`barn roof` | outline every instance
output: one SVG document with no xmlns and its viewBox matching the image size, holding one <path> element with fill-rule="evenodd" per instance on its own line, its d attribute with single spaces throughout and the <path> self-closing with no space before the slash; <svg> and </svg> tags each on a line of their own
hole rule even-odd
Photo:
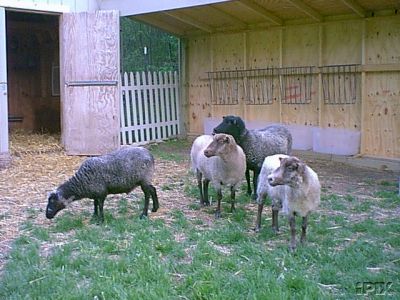
<svg viewBox="0 0 400 300">
<path fill-rule="evenodd" d="M 135 19 L 157 27 L 179 36 L 188 36 L 207 33 L 254 30 L 254 29 L 303 23 L 318 23 L 333 20 L 353 18 L 366 18 L 379 15 L 392 15 L 397 14 L 400 7 L 400 2 L 396 0 L 267 0 L 233 0 L 229 1 L 219 0 L 183 0 L 147 1 L 137 0 L 125 1 L 107 0 L 102 2 L 101 9 L 111 8 L 120 10 L 122 16 L 129 16 Z"/>
</svg>

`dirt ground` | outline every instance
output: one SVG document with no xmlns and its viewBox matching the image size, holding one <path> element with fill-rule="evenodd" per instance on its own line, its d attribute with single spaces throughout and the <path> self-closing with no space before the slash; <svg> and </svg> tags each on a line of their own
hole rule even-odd
<svg viewBox="0 0 400 300">
<path fill-rule="evenodd" d="M 77 156 L 67 156 L 60 145 L 58 136 L 17 133 L 11 135 L 10 147 L 13 160 L 12 165 L 8 168 L 0 171 L 0 274 L 5 263 L 13 242 L 21 232 L 21 225 L 28 219 L 33 219 L 33 222 L 47 226 L 51 226 L 51 221 L 47 220 L 44 213 L 47 202 L 47 193 L 53 190 L 60 184 L 73 175 L 85 157 Z M 188 173 L 190 143 L 182 143 L 183 147 L 178 150 L 169 148 L 167 143 L 162 143 L 159 148 L 166 152 L 177 151 L 186 158 L 180 162 L 157 159 L 155 185 L 158 191 L 161 207 L 157 213 L 151 213 L 151 218 L 164 218 L 167 223 L 172 211 L 177 210 L 183 211 L 186 218 L 202 218 L 204 226 L 212 225 L 214 219 L 212 214 L 208 214 L 200 210 L 192 210 L 189 206 L 198 200 L 185 196 L 184 187 L 188 180 L 195 185 L 195 177 Z M 307 159 L 306 161 L 319 175 L 323 192 L 327 194 L 350 195 L 362 200 L 374 198 L 376 192 L 382 190 L 383 183 L 392 182 L 391 187 L 398 179 L 398 174 L 388 171 L 379 171 L 371 169 L 353 167 L 340 163 L 318 159 Z M 76 211 L 92 209 L 92 202 L 88 200 L 74 202 L 68 210 Z M 137 206 L 139 206 L 142 194 L 139 188 L 128 197 L 137 198 Z M 108 199 L 105 205 L 105 210 L 110 209 L 115 201 Z M 249 201 L 248 209 L 256 209 L 255 204 Z M 392 213 L 400 216 L 400 209 Z M 108 198 L 119 198 L 117 194 Z"/>
</svg>

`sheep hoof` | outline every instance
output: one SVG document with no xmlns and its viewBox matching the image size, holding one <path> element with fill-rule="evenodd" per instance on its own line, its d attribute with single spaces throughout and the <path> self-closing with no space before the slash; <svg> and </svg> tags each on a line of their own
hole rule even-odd
<svg viewBox="0 0 400 300">
<path fill-rule="evenodd" d="M 296 251 L 296 245 L 290 245 L 289 248 L 289 252 L 293 253 L 294 252 Z"/>
<path fill-rule="evenodd" d="M 215 218 L 217 219 L 221 218 L 221 212 L 219 211 L 218 210 L 215 214 Z"/>
<path fill-rule="evenodd" d="M 205 202 L 201 203 L 201 206 L 206 207 L 206 206 L 210 206 L 210 202 L 208 201 L 203 201 Z"/>
<path fill-rule="evenodd" d="M 158 208 L 159 207 L 153 207 L 151 211 L 153 212 L 157 212 Z"/>
<path fill-rule="evenodd" d="M 140 216 L 140 218 L 141 220 L 146 219 L 149 217 L 145 214 L 143 212 Z"/>
<path fill-rule="evenodd" d="M 102 224 L 104 222 L 104 218 L 101 218 L 100 216 L 93 214 L 95 215 L 92 215 L 90 222 L 96 224 Z"/>
<path fill-rule="evenodd" d="M 257 197 L 257 194 L 253 193 L 252 195 L 251 193 L 251 200 L 256 201 Z"/>
<path fill-rule="evenodd" d="M 260 226 L 256 226 L 253 230 L 257 233 L 259 233 L 261 228 Z"/>
<path fill-rule="evenodd" d="M 280 230 L 279 232 L 279 228 L 273 227 L 272 226 L 272 230 L 274 234 L 279 234 Z"/>
</svg>

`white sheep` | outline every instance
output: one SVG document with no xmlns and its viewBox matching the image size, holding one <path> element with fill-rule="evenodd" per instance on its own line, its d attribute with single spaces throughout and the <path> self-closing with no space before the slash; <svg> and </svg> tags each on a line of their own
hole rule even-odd
<svg viewBox="0 0 400 300">
<path fill-rule="evenodd" d="M 296 249 L 295 229 L 295 216 L 298 215 L 302 217 L 302 226 L 301 243 L 305 242 L 307 225 L 307 220 L 310 212 L 316 209 L 320 202 L 320 192 L 321 188 L 318 176 L 312 169 L 296 157 L 280 154 L 265 157 L 259 178 L 257 189 L 257 195 L 258 211 L 256 223 L 256 230 L 259 230 L 261 226 L 261 214 L 266 196 L 270 196 L 272 203 L 272 227 L 275 232 L 279 231 L 278 222 L 278 214 L 279 210 L 288 215 L 291 233 L 290 250 Z"/>
<path fill-rule="evenodd" d="M 244 152 L 236 143 L 234 139 L 231 135 L 223 134 L 217 134 L 213 136 L 206 135 L 198 136 L 193 143 L 191 150 L 191 156 L 192 168 L 196 173 L 200 195 L 200 205 L 209 205 L 208 194 L 208 186 L 210 182 L 217 191 L 217 201 L 216 217 L 220 218 L 220 205 L 222 197 L 222 186 L 228 186 L 231 190 L 231 210 L 234 210 L 235 193 L 241 181 L 244 177 L 246 169 L 246 160 Z"/>
</svg>

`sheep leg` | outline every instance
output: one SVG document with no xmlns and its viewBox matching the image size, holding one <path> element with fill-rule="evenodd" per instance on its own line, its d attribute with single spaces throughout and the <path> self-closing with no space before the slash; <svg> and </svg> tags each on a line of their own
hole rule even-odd
<svg viewBox="0 0 400 300">
<path fill-rule="evenodd" d="M 94 213 L 92 219 L 93 221 L 97 221 L 101 223 L 104 221 L 103 207 L 104 205 L 105 198 L 95 198 L 94 201 Z"/>
<path fill-rule="evenodd" d="M 258 179 L 260 171 L 258 171 L 254 170 L 253 173 L 253 186 L 254 192 L 251 196 L 252 201 L 257 199 L 257 187 Z"/>
<path fill-rule="evenodd" d="M 141 186 L 141 188 L 144 193 L 145 199 L 144 203 L 144 207 L 141 216 L 140 214 L 140 219 L 142 219 L 145 217 L 147 217 L 148 213 L 149 201 L 151 193 L 151 189 L 149 185 L 142 183 Z"/>
<path fill-rule="evenodd" d="M 279 210 L 277 210 L 273 208 L 272 211 L 272 228 L 273 232 L 277 234 L 279 231 L 278 218 Z"/>
<path fill-rule="evenodd" d="M 246 169 L 245 176 L 247 184 L 247 194 L 250 196 L 252 193 L 251 184 L 250 175 L 250 171 L 247 167 Z"/>
<path fill-rule="evenodd" d="M 210 205 L 208 192 L 209 184 L 210 180 L 206 179 L 204 179 L 203 182 L 203 204 L 204 206 L 208 206 Z"/>
<path fill-rule="evenodd" d="M 217 192 L 217 207 L 215 215 L 216 218 L 220 218 L 221 216 L 221 208 L 222 192 L 220 188 Z"/>
<path fill-rule="evenodd" d="M 261 228 L 261 218 L 264 204 L 262 200 L 258 205 L 258 209 L 256 221 L 255 232 L 259 232 Z"/>
<path fill-rule="evenodd" d="M 235 211 L 235 191 L 234 187 L 231 187 L 231 212 Z"/>
<path fill-rule="evenodd" d="M 305 242 L 306 238 L 306 232 L 308 220 L 308 216 L 306 216 L 302 218 L 302 232 L 300 242 L 303 243 Z"/>
<path fill-rule="evenodd" d="M 202 178 L 202 174 L 197 168 L 196 173 L 196 175 L 198 184 L 198 188 L 200 192 L 200 205 L 203 206 L 204 206 L 204 200 L 203 191 Z"/>
<path fill-rule="evenodd" d="M 98 199 L 94 199 L 94 210 L 93 217 L 96 217 L 97 219 L 98 215 Z"/>
<path fill-rule="evenodd" d="M 152 212 L 156 212 L 157 211 L 159 207 L 159 203 L 157 193 L 155 187 L 153 185 L 149 185 L 150 189 L 151 199 L 152 197 L 153 205 Z"/>
<path fill-rule="evenodd" d="M 294 251 L 296 248 L 296 237 L 295 220 L 295 216 L 294 214 L 290 214 L 289 218 L 289 222 L 291 235 L 290 245 L 289 247 L 290 251 Z"/>
</svg>

